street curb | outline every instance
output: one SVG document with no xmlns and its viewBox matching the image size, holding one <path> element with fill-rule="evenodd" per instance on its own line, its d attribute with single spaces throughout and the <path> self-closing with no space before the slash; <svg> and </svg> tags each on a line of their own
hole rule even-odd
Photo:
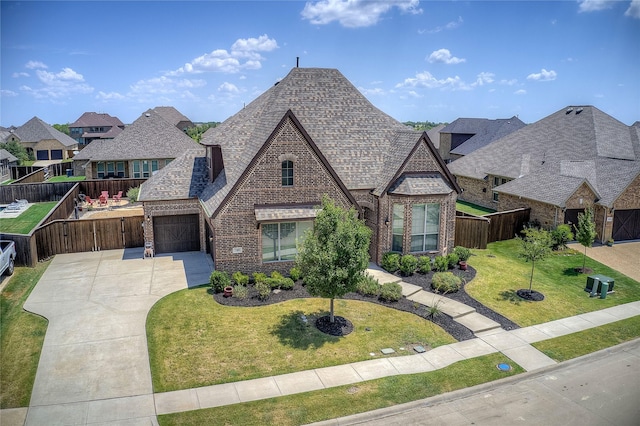
<svg viewBox="0 0 640 426">
<path fill-rule="evenodd" d="M 627 342 L 589 354 L 549 366 L 497 380 L 419 400 L 366 412 L 329 420 L 313 423 L 306 426 L 338 426 L 362 424 L 396 415 L 403 412 L 418 408 L 433 406 L 446 402 L 462 399 L 477 393 L 491 390 L 499 386 L 506 385 L 546 375 L 551 372 L 572 365 L 579 365 L 608 357 L 612 354 L 626 351 L 633 348 L 640 347 L 640 337 Z"/>
</svg>

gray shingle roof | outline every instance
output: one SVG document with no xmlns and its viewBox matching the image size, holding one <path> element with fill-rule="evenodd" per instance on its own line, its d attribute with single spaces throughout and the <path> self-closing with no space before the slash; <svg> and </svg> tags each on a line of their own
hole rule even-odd
<svg viewBox="0 0 640 426">
<path fill-rule="evenodd" d="M 77 160 L 110 161 L 119 160 L 152 159 L 170 159 L 177 158 L 187 150 L 198 149 L 204 156 L 204 149 L 196 142 L 153 110 L 148 110 L 113 139 L 96 141 L 90 143 L 73 158 Z"/>
<path fill-rule="evenodd" d="M 527 198 L 536 199 L 540 187 L 547 192 L 546 198 L 550 200 L 563 200 L 568 182 L 564 177 L 579 179 L 586 178 L 600 196 L 599 203 L 609 207 L 640 172 L 640 145 L 637 127 L 628 126 L 592 106 L 575 106 L 565 108 L 514 132 L 449 164 L 450 171 L 455 175 L 482 179 L 489 174 L 517 179 L 527 176 L 528 185 L 520 185 L 516 181 L 505 184 L 510 193 Z M 550 180 L 549 184 L 544 183 L 532 184 L 533 180 Z"/>
<path fill-rule="evenodd" d="M 0 149 L 0 160 L 7 160 L 10 162 L 14 162 L 18 160 L 17 158 L 8 151 L 5 149 Z"/>
<path fill-rule="evenodd" d="M 72 147 L 77 145 L 77 141 L 76 141 L 67 135 L 57 130 L 37 117 L 33 117 L 32 119 L 16 129 L 14 133 L 19 137 L 21 142 L 39 142 L 43 140 L 57 140 L 66 147 Z"/>
<path fill-rule="evenodd" d="M 160 106 L 152 109 L 159 114 L 167 121 L 176 126 L 181 122 L 185 121 L 187 122 L 191 122 L 191 120 L 176 109 L 176 108 L 169 106 Z"/>
<path fill-rule="evenodd" d="M 73 123 L 68 126 L 71 127 L 94 127 L 117 126 L 124 126 L 124 125 L 119 118 L 110 116 L 109 114 L 103 113 L 90 112 L 86 112 Z"/>
<path fill-rule="evenodd" d="M 467 155 L 476 150 L 527 125 L 515 116 L 508 119 L 497 119 L 493 120 L 487 119 L 478 119 L 462 118 L 456 120 L 442 130 L 441 133 L 450 133 L 475 134 L 473 136 L 450 152 L 459 155 Z"/>
<path fill-rule="evenodd" d="M 398 195 L 407 195 L 411 196 L 415 195 L 448 194 L 454 190 L 449 186 L 444 178 L 440 174 L 430 173 L 425 174 L 406 174 L 400 177 L 389 190 L 390 193 Z"/>
<path fill-rule="evenodd" d="M 206 159 L 202 149 L 193 149 L 187 151 L 182 155 L 173 161 L 166 167 L 160 170 L 141 185 L 139 196 L 139 201 L 167 200 L 195 198 L 200 194 L 208 182 L 208 175 Z"/>
</svg>

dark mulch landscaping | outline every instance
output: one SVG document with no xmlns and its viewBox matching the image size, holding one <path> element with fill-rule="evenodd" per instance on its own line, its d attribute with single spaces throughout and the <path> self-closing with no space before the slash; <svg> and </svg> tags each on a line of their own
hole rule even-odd
<svg viewBox="0 0 640 426">
<path fill-rule="evenodd" d="M 354 328 L 353 324 L 348 320 L 343 317 L 334 315 L 334 321 L 332 324 L 330 321 L 330 316 L 326 315 L 321 317 L 317 319 L 315 323 L 317 328 L 322 332 L 334 336 L 345 336 L 353 332 Z"/>
<path fill-rule="evenodd" d="M 518 296 L 526 300 L 531 301 L 540 301 L 544 300 L 544 295 L 538 291 L 525 289 L 519 289 L 516 293 Z"/>
</svg>

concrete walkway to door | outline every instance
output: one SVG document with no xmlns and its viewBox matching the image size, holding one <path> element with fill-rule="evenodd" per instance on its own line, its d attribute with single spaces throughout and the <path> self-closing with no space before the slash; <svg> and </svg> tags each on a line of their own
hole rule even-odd
<svg viewBox="0 0 640 426">
<path fill-rule="evenodd" d="M 181 289 L 207 283 L 213 267 L 210 257 L 204 253 L 196 252 L 178 253 L 143 259 L 142 248 L 56 255 L 24 305 L 24 309 L 46 317 L 49 321 L 26 419 L 26 425 L 51 424 L 52 419 L 63 419 L 68 424 L 157 424 L 148 354 L 145 324 L 148 311 L 162 297 Z"/>
</svg>

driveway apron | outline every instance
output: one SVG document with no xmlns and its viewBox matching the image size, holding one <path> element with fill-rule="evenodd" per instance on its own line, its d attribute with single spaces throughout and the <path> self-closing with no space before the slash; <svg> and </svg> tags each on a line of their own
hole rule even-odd
<svg viewBox="0 0 640 426">
<path fill-rule="evenodd" d="M 143 259 L 142 249 L 125 249 L 99 252 L 56 255 L 24 305 L 26 310 L 46 317 L 49 321 L 32 393 L 26 424 L 97 424 L 102 423 L 157 424 L 154 403 L 145 327 L 148 312 L 159 299 L 175 291 L 207 282 L 213 266 L 209 256 L 200 252 L 179 253 Z"/>
</svg>

